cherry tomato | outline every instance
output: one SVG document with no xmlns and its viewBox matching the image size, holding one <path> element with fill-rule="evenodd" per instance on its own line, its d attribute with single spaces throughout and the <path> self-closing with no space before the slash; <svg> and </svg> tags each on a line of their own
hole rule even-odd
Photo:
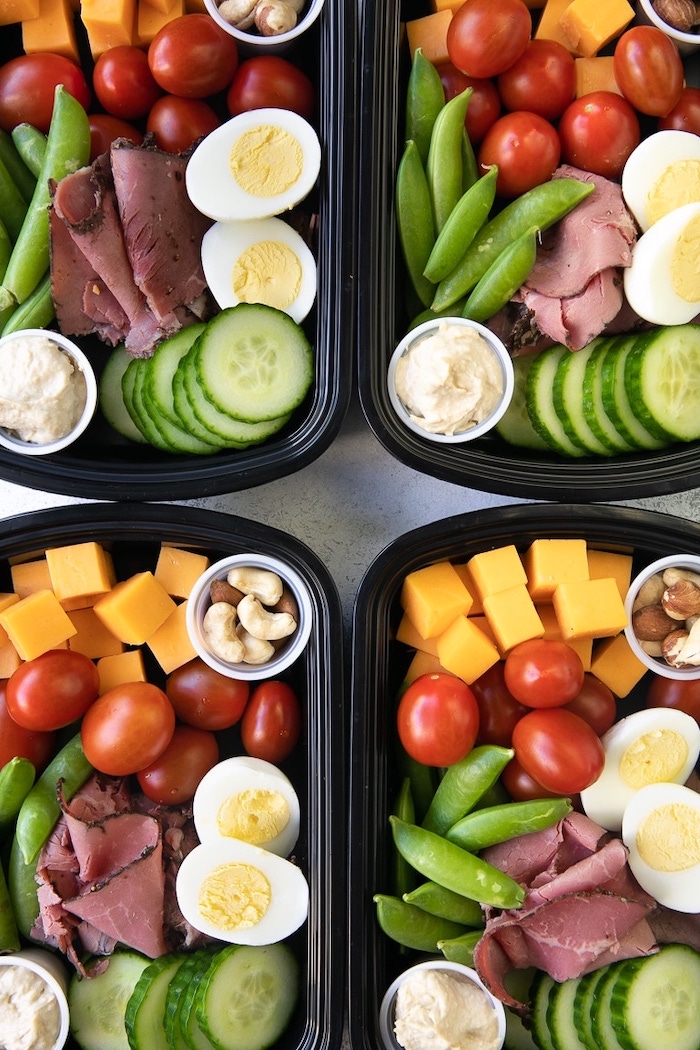
<svg viewBox="0 0 700 1050">
<path fill-rule="evenodd" d="M 563 709 L 571 711 L 579 715 L 594 729 L 598 736 L 602 736 L 613 724 L 617 717 L 617 706 L 615 698 L 610 689 L 593 674 L 584 673 L 582 688 L 574 699 L 563 705 Z"/>
<path fill-rule="evenodd" d="M 659 28 L 651 25 L 639 25 L 631 28 L 622 33 L 615 46 L 613 61 L 615 79 L 624 97 L 641 113 L 656 116 L 664 116 L 678 103 L 685 79 L 683 63 L 678 49 L 672 40 Z"/>
<path fill-rule="evenodd" d="M 148 115 L 146 129 L 154 134 L 158 147 L 166 152 L 177 153 L 185 152 L 196 142 L 219 126 L 221 122 L 211 106 L 200 99 L 179 97 L 174 95 L 164 95 L 155 102 Z"/>
<path fill-rule="evenodd" d="M 228 89 L 226 99 L 228 111 L 232 116 L 247 111 L 270 107 L 291 110 L 308 119 L 312 116 L 316 102 L 314 85 L 305 72 L 283 57 L 272 55 L 257 55 L 243 61 L 238 67 Z"/>
<path fill-rule="evenodd" d="M 425 765 L 438 767 L 451 765 L 463 758 L 474 747 L 479 727 L 479 707 L 474 693 L 460 678 L 444 673 L 421 675 L 409 685 L 400 699 L 397 715 L 398 734 L 403 747 L 412 758 Z"/>
<path fill-rule="evenodd" d="M 545 788 L 528 774 L 515 756 L 506 766 L 501 776 L 501 782 L 513 801 L 526 801 L 540 798 L 553 797 L 560 797 L 561 793 L 552 791 Z"/>
<path fill-rule="evenodd" d="M 146 116 L 153 104 L 163 91 L 151 73 L 146 52 L 137 46 L 122 45 L 111 48 L 98 57 L 93 72 L 93 90 L 102 107 L 110 114 L 128 121 Z"/>
<path fill-rule="evenodd" d="M 165 690 L 179 720 L 191 726 L 214 731 L 226 729 L 240 722 L 251 690 L 247 681 L 229 678 L 209 666 L 198 656 L 168 674 L 165 685 Z"/>
<path fill-rule="evenodd" d="M 563 641 L 539 639 L 532 639 L 514 646 L 507 656 L 504 665 L 504 679 L 507 687 L 516 699 L 527 707 L 536 708 L 558 707 L 574 699 L 580 691 L 584 681 L 584 668 L 578 653 Z"/>
<path fill-rule="evenodd" d="M 139 145 L 143 140 L 143 134 L 129 123 L 109 114 L 89 114 L 88 118 L 91 138 L 90 157 L 91 163 L 97 157 L 109 150 L 112 142 L 119 138 L 125 138 Z"/>
<path fill-rule="evenodd" d="M 7 680 L 0 680 L 0 769 L 14 757 L 23 757 L 32 762 L 37 770 L 42 770 L 52 756 L 55 740 L 55 733 L 30 730 L 23 728 L 12 718 L 7 708 L 6 699 Z"/>
<path fill-rule="evenodd" d="M 16 722 L 25 728 L 40 731 L 51 731 L 67 725 L 81 718 L 97 697 L 99 689 L 99 675 L 94 662 L 82 653 L 66 649 L 48 650 L 35 658 L 20 664 L 7 681 L 6 703 L 9 713 Z"/>
<path fill-rule="evenodd" d="M 684 86 L 678 101 L 674 107 L 664 116 L 659 119 L 657 126 L 659 130 L 681 130 L 700 135 L 700 88 Z"/>
<path fill-rule="evenodd" d="M 667 679 L 660 676 L 654 676 L 646 696 L 645 706 L 649 708 L 654 707 L 663 707 L 676 708 L 695 718 L 700 724 L 700 680 L 681 680 Z"/>
<path fill-rule="evenodd" d="M 474 146 L 480 143 L 490 126 L 496 121 L 501 111 L 501 102 L 498 91 L 493 81 L 489 79 L 469 77 L 456 68 L 450 61 L 435 65 L 444 88 L 446 102 L 471 86 L 473 92 L 469 100 L 465 122 L 470 141 Z"/>
<path fill-rule="evenodd" d="M 613 180 L 618 179 L 627 158 L 640 141 L 640 125 L 636 112 L 627 100 L 614 92 L 596 91 L 575 100 L 566 108 L 559 122 L 558 130 L 562 148 L 562 157 L 567 163 Z"/>
<path fill-rule="evenodd" d="M 98 771 L 115 776 L 123 776 L 138 772 L 157 760 L 170 742 L 175 728 L 175 712 L 165 692 L 153 684 L 146 682 L 133 682 L 114 687 L 103 694 L 92 704 L 84 716 L 81 726 L 81 740 L 86 758 Z"/>
<path fill-rule="evenodd" d="M 478 162 L 482 172 L 494 165 L 498 165 L 497 194 L 502 197 L 513 198 L 536 186 L 549 180 L 559 162 L 560 154 L 560 142 L 556 131 L 551 123 L 534 113 L 519 111 L 501 116 L 486 133 L 478 152 Z"/>
<path fill-rule="evenodd" d="M 569 51 L 558 41 L 542 39 L 531 39 L 517 61 L 498 77 L 497 86 L 503 106 L 510 111 L 524 110 L 535 113 L 549 121 L 559 117 L 575 95 L 576 79 L 575 60 Z"/>
<path fill-rule="evenodd" d="M 292 753 L 299 739 L 301 724 L 301 713 L 298 698 L 293 688 L 286 683 L 272 679 L 260 683 L 253 691 L 241 721 L 241 739 L 247 755 L 274 763 L 280 763 Z"/>
<path fill-rule="evenodd" d="M 19 123 L 28 122 L 46 134 L 48 130 L 53 109 L 55 87 L 60 83 L 87 110 L 91 100 L 91 92 L 84 74 L 77 64 L 60 55 L 47 53 L 33 53 L 14 57 L 0 66 L 0 127 L 8 133 Z"/>
<path fill-rule="evenodd" d="M 518 759 L 526 773 L 548 790 L 563 795 L 573 795 L 583 790 L 595 781 L 601 773 L 604 763 L 604 750 L 601 741 L 591 726 L 578 715 L 560 708 L 533 710 L 518 721 L 513 733 L 513 745 Z"/>
<path fill-rule="evenodd" d="M 512 735 L 515 724 L 530 709 L 515 699 L 505 683 L 503 661 L 498 661 L 470 685 L 476 698 L 479 709 L 479 730 L 476 743 L 481 744 L 492 744 L 507 747 L 511 747 Z"/>
<path fill-rule="evenodd" d="M 511 66 L 523 52 L 530 38 L 532 23 L 530 12 L 522 0 L 466 0 L 455 12 L 447 30 L 447 49 L 449 57 L 455 66 L 469 76 L 484 78 L 496 76 Z"/>
<path fill-rule="evenodd" d="M 136 774 L 138 783 L 142 791 L 151 801 L 164 805 L 179 805 L 191 800 L 201 779 L 219 761 L 219 746 L 214 732 L 185 725 L 176 725 L 169 744 L 156 760 Z"/>
<path fill-rule="evenodd" d="M 191 98 L 204 98 L 225 90 L 232 80 L 238 64 L 238 49 L 235 39 L 219 26 L 207 13 L 189 13 L 171 20 L 156 33 L 148 48 L 148 64 L 155 80 L 165 92 Z"/>
</svg>

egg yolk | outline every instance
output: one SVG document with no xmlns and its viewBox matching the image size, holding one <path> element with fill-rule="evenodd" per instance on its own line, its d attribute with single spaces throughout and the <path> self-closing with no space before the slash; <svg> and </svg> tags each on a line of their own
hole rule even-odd
<svg viewBox="0 0 700 1050">
<path fill-rule="evenodd" d="M 201 915 L 218 929 L 231 931 L 249 928 L 260 922 L 269 908 L 271 897 L 271 886 L 263 872 L 252 865 L 243 863 L 227 863 L 214 868 L 204 879 L 200 888 L 198 904 Z"/>
<path fill-rule="evenodd" d="M 693 159 L 674 162 L 667 167 L 649 189 L 646 204 L 647 223 L 651 226 L 666 214 L 678 207 L 690 203 L 700 201 L 700 160 Z"/>
<path fill-rule="evenodd" d="M 672 252 L 670 267 L 672 286 L 677 295 L 687 302 L 695 302 L 700 301 L 700 266 L 698 261 L 700 249 L 700 216 L 696 216 L 687 223 L 677 240 Z"/>
<path fill-rule="evenodd" d="M 636 836 L 636 842 L 641 858 L 651 867 L 659 871 L 668 872 L 684 871 L 700 864 L 700 811 L 686 804 L 670 803 L 656 807 L 641 823 Z"/>
<path fill-rule="evenodd" d="M 303 151 L 297 139 L 285 129 L 271 125 L 260 125 L 244 132 L 234 141 L 230 154 L 230 166 L 232 174 L 243 190 L 257 197 L 273 197 L 284 193 L 298 181 L 303 167 Z"/>
<path fill-rule="evenodd" d="M 302 270 L 298 256 L 288 245 L 276 241 L 269 240 L 257 242 L 245 250 L 237 259 L 232 272 L 232 285 L 234 293 L 240 301 L 248 303 L 260 303 L 283 310 L 297 298 L 301 286 Z"/>
<path fill-rule="evenodd" d="M 259 845 L 269 842 L 282 832 L 289 822 L 290 816 L 289 804 L 282 794 L 268 789 L 247 789 L 224 799 L 217 812 L 217 824 L 219 832 L 223 837 L 231 837 L 243 840 L 254 845 Z"/>
<path fill-rule="evenodd" d="M 684 737 L 675 731 L 666 729 L 657 729 L 640 736 L 629 746 L 622 756 L 619 771 L 624 782 L 632 788 L 637 790 L 651 783 L 674 781 L 685 764 L 688 754 L 688 747 Z"/>
</svg>

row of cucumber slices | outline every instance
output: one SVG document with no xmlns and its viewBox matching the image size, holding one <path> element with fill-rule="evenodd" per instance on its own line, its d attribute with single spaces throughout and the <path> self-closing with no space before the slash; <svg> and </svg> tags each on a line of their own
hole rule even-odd
<svg viewBox="0 0 700 1050">
<path fill-rule="evenodd" d="M 657 450 L 679 441 L 685 442 L 700 439 L 700 326 L 683 325 L 612 337 L 598 337 L 580 351 L 572 352 L 560 343 L 537 354 L 515 357 L 516 386 L 512 402 L 497 428 L 501 437 L 511 445 L 549 451 L 571 458 L 595 455 L 608 457 L 626 453 Z"/>
</svg>

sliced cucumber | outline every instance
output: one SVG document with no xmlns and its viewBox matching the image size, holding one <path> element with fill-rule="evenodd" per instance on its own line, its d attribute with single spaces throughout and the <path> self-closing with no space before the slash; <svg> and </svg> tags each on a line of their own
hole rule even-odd
<svg viewBox="0 0 700 1050">
<path fill-rule="evenodd" d="M 644 426 L 662 442 L 677 440 L 690 441 L 700 438 L 700 326 L 688 324 L 654 330 L 636 342 L 626 358 L 624 380 L 626 392 Z"/>
<path fill-rule="evenodd" d="M 175 409 L 173 401 L 173 379 L 178 363 L 189 350 L 197 337 L 204 331 L 206 325 L 202 322 L 188 326 L 166 339 L 157 346 L 151 359 L 144 385 L 144 395 L 160 414 L 176 426 L 181 426 L 181 421 Z"/>
<path fill-rule="evenodd" d="M 146 366 L 145 359 L 133 358 L 128 364 L 122 375 L 121 383 L 122 395 L 125 408 L 134 425 L 143 436 L 145 441 L 149 442 L 147 422 L 142 421 L 140 403 L 136 396 L 136 385 L 138 373 Z"/>
<path fill-rule="evenodd" d="M 601 456 L 610 456 L 614 451 L 607 442 L 601 441 L 596 433 L 591 427 L 584 412 L 583 389 L 584 377 L 587 364 L 598 343 L 594 341 L 579 350 L 562 357 L 555 373 L 553 387 L 553 403 L 555 411 L 564 428 L 569 439 L 580 448 L 589 453 Z"/>
<path fill-rule="evenodd" d="M 588 358 L 584 372 L 582 388 L 582 407 L 587 424 L 600 443 L 607 446 L 612 453 L 632 452 L 635 448 L 616 428 L 613 421 L 605 410 L 602 397 L 602 365 L 608 348 L 613 341 L 613 337 L 596 339 L 593 351 Z"/>
<path fill-rule="evenodd" d="M 284 312 L 265 305 L 243 303 L 223 310 L 208 323 L 206 331 L 197 342 L 196 362 L 199 379 L 205 394 L 221 411 L 248 422 L 276 419 L 290 413 L 301 404 L 314 379 L 314 361 L 312 347 L 302 328 Z"/>
<path fill-rule="evenodd" d="M 181 424 L 188 432 L 204 441 L 209 441 L 221 448 L 230 447 L 231 443 L 202 424 L 195 413 L 185 388 L 185 370 L 178 365 L 173 378 L 173 397 L 174 407 Z"/>
<path fill-rule="evenodd" d="M 533 354 L 523 354 L 513 358 L 514 378 L 514 387 L 513 396 L 507 410 L 496 425 L 496 431 L 504 441 L 514 446 L 548 451 L 549 446 L 533 427 L 526 405 L 526 389 L 527 375 L 533 362 L 537 356 Z"/>
<path fill-rule="evenodd" d="M 71 1021 L 71 1034 L 82 1050 L 130 1050 L 125 1024 L 126 1007 L 141 975 L 151 961 L 148 957 L 132 951 L 117 951 L 110 957 L 107 968 L 97 976 L 82 979 L 76 972 L 71 978 L 68 989 L 68 997 Z"/>
<path fill-rule="evenodd" d="M 550 991 L 546 1012 L 546 1021 L 553 1046 L 557 1050 L 587 1050 L 586 1044 L 582 1040 L 574 1022 L 573 1005 L 576 993 L 582 978 L 573 978 L 555 984 Z"/>
<path fill-rule="evenodd" d="M 173 1050 L 188 1050 L 192 1045 L 191 1039 L 194 1035 L 188 1033 L 188 1021 L 197 981 L 200 975 L 209 965 L 213 956 L 213 949 L 201 949 L 188 956 L 171 981 L 167 990 L 164 1011 L 164 1028 L 169 1047 Z M 211 1050 L 211 1045 L 207 1039 L 203 1050 Z M 198 1028 L 195 1023 L 192 1029 Z"/>
<path fill-rule="evenodd" d="M 571 458 L 585 456 L 585 451 L 570 439 L 562 422 L 557 415 L 553 400 L 553 390 L 555 374 L 563 357 L 572 353 L 568 348 L 560 343 L 539 353 L 529 369 L 526 381 L 526 397 L 527 409 L 534 429 L 552 450 Z"/>
<path fill-rule="evenodd" d="M 125 1016 L 125 1025 L 129 1046 L 134 1050 L 170 1050 L 164 1026 L 166 996 L 170 984 L 186 958 L 183 953 L 173 953 L 159 957 L 152 961 L 141 974 L 126 1005 Z"/>
<path fill-rule="evenodd" d="M 122 378 L 133 358 L 121 344 L 110 353 L 104 366 L 99 383 L 99 403 L 101 411 L 107 422 L 117 433 L 131 441 L 142 444 L 146 443 L 146 439 L 127 410 L 122 391 Z"/>
<path fill-rule="evenodd" d="M 592 1016 L 597 986 L 607 971 L 605 966 L 584 976 L 577 985 L 573 1003 L 573 1014 L 574 1024 L 582 1043 L 590 1050 L 597 1050 L 592 1029 Z"/>
<path fill-rule="evenodd" d="M 596 987 L 596 992 L 592 1005 L 591 1028 L 596 1050 L 622 1050 L 615 1030 L 612 1024 L 611 1007 L 613 987 L 626 962 L 609 964 Z"/>
<path fill-rule="evenodd" d="M 632 960 L 623 966 L 612 987 L 610 1006 L 611 1025 L 623 1050 L 697 1050 L 700 1045 L 700 953 L 686 945 L 670 944 L 661 947 L 657 954 Z"/>
<path fill-rule="evenodd" d="M 552 1038 L 547 1019 L 547 1013 L 550 994 L 556 983 L 550 975 L 542 971 L 535 976 L 532 987 L 532 1036 L 539 1050 L 556 1050 Z"/>
<path fill-rule="evenodd" d="M 633 335 L 626 335 L 613 340 L 605 353 L 602 364 L 601 387 L 601 395 L 604 409 L 616 428 L 630 444 L 638 449 L 655 450 L 663 447 L 669 442 L 659 438 L 651 433 L 640 420 L 637 409 L 637 403 L 633 406 L 626 388 L 625 376 L 626 360 L 634 347 L 637 337 Z"/>
</svg>

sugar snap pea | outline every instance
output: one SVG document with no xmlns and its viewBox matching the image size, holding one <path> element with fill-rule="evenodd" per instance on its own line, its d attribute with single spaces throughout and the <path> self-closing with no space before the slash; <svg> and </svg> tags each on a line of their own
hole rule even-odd
<svg viewBox="0 0 700 1050">
<path fill-rule="evenodd" d="M 458 923 L 429 914 L 418 907 L 391 895 L 377 894 L 373 898 L 376 905 L 376 914 L 378 923 L 383 932 L 393 940 L 405 947 L 425 952 L 436 952 L 438 941 L 457 937 L 466 932 L 465 927 Z"/>
<path fill-rule="evenodd" d="M 10 308 L 9 316 L 5 320 L 4 325 L 0 320 L 0 330 L 3 335 L 23 329 L 48 327 L 55 316 L 55 305 L 52 297 L 50 272 L 47 272 L 24 302 L 15 308 Z"/>
<path fill-rule="evenodd" d="M 416 143 L 408 139 L 398 168 L 396 182 L 396 217 L 400 243 L 409 278 L 419 300 L 425 307 L 432 301 L 435 286 L 425 278 L 423 272 L 435 239 L 435 231 L 431 206 L 431 200 L 425 171 L 421 162 Z"/>
<path fill-rule="evenodd" d="M 16 756 L 9 760 L 0 770 L 0 841 L 11 830 L 24 800 L 34 783 L 36 775 L 36 770 L 34 766 L 27 758 Z"/>
<path fill-rule="evenodd" d="M 439 233 L 427 262 L 424 274 L 430 281 L 437 283 L 454 270 L 479 230 L 487 220 L 495 199 L 498 170 L 497 166 L 492 166 L 485 174 L 466 190 L 448 217 Z"/>
<path fill-rule="evenodd" d="M 431 802 L 437 786 L 437 777 L 435 768 L 418 762 L 404 750 L 399 743 L 399 764 L 401 775 L 409 778 L 411 785 L 411 795 L 414 807 L 416 820 L 421 821 L 424 817 Z"/>
<path fill-rule="evenodd" d="M 9 890 L 3 869 L 0 864 L 0 954 L 19 950 L 20 945 L 18 928 L 11 902 Z"/>
<path fill-rule="evenodd" d="M 484 916 L 480 905 L 474 900 L 463 896 L 432 881 L 422 883 L 409 892 L 404 894 L 403 898 L 406 903 L 414 904 L 430 914 L 462 923 L 466 926 L 473 927 L 482 927 L 484 923 Z"/>
<path fill-rule="evenodd" d="M 2 220 L 0 218 L 0 281 L 4 275 L 12 250 L 12 241 Z"/>
<path fill-rule="evenodd" d="M 436 233 L 440 232 L 451 212 L 458 202 L 464 190 L 464 164 L 463 155 L 465 131 L 464 123 L 469 101 L 473 92 L 473 88 L 467 88 L 446 103 L 435 120 L 426 165 L 426 172 Z"/>
<path fill-rule="evenodd" d="M 24 122 L 12 128 L 11 137 L 17 151 L 25 165 L 34 177 L 35 182 L 40 173 L 46 150 L 46 135 L 41 131 L 29 123 Z"/>
<path fill-rule="evenodd" d="M 462 187 L 464 192 L 470 187 L 480 178 L 480 173 L 475 152 L 470 138 L 465 127 L 462 139 Z"/>
<path fill-rule="evenodd" d="M 473 811 L 462 818 L 446 832 L 446 838 L 467 850 L 477 852 L 491 845 L 506 841 L 517 836 L 551 827 L 571 811 L 572 807 L 569 798 L 544 798 L 519 802 L 510 802 Z"/>
<path fill-rule="evenodd" d="M 396 894 L 401 897 L 412 889 L 415 883 L 415 872 L 398 851 L 394 849 L 394 885 Z M 409 823 L 415 823 L 415 808 L 413 800 L 410 777 L 405 776 L 394 805 L 393 813 L 401 819 Z"/>
<path fill-rule="evenodd" d="M 462 316 L 478 322 L 484 322 L 495 315 L 513 296 L 530 274 L 536 259 L 538 227 L 531 227 L 517 238 L 500 253 L 471 291 L 462 310 Z"/>
<path fill-rule="evenodd" d="M 26 201 L 30 200 L 34 190 L 37 177 L 31 172 L 17 149 L 11 134 L 0 128 L 0 157 L 5 165 L 15 185 Z"/>
<path fill-rule="evenodd" d="M 415 141 L 423 165 L 427 162 L 431 136 L 436 119 L 445 104 L 445 94 L 441 79 L 436 68 L 419 46 L 414 53 L 407 88 L 405 118 L 405 139 Z"/>
<path fill-rule="evenodd" d="M 8 168 L 0 156 L 0 217 L 13 243 L 17 240 L 28 210 L 28 203 L 13 180 Z"/>
<path fill-rule="evenodd" d="M 477 944 L 481 937 L 481 931 L 470 931 L 455 938 L 446 939 L 438 942 L 438 949 L 448 961 L 459 963 L 473 968 L 473 954 Z"/>
<path fill-rule="evenodd" d="M 477 234 L 458 265 L 437 287 L 431 307 L 435 310 L 442 310 L 452 305 L 459 299 L 467 295 L 501 252 L 518 237 L 535 225 L 544 231 L 567 214 L 593 191 L 595 185 L 572 178 L 561 178 L 551 180 L 533 188 L 511 202 L 485 224 Z"/>
<path fill-rule="evenodd" d="M 7 881 L 10 901 L 14 917 L 19 931 L 25 938 L 29 938 L 31 930 L 39 914 L 36 877 L 37 861 L 26 862 L 16 838 L 12 839 L 7 872 Z"/>
<path fill-rule="evenodd" d="M 463 759 L 448 768 L 439 784 L 422 824 L 425 829 L 442 835 L 462 817 L 473 809 L 482 795 L 494 784 L 514 754 L 514 750 L 496 745 L 482 745 L 472 749 Z"/>
<path fill-rule="evenodd" d="M 420 827 L 403 822 L 391 815 L 390 820 L 395 845 L 410 864 L 426 878 L 483 904 L 507 909 L 520 907 L 524 898 L 524 890 L 516 881 L 490 864 L 439 835 Z"/>
</svg>

